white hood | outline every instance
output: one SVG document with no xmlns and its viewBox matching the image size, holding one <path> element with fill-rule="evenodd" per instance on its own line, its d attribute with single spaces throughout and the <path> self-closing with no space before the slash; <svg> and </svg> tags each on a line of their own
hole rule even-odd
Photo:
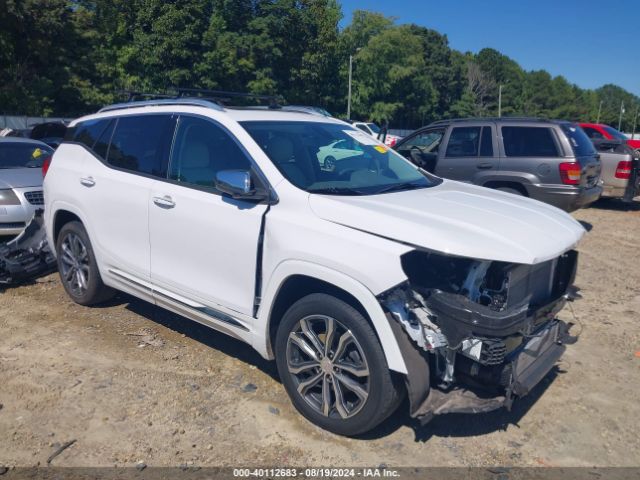
<svg viewBox="0 0 640 480">
<path fill-rule="evenodd" d="M 523 264 L 536 264 L 556 257 L 575 246 L 585 232 L 584 228 L 568 214 L 552 206 L 530 199 L 481 187 L 445 180 L 440 186 L 430 188 L 370 196 L 332 196 L 311 194 L 309 200 L 312 211 L 322 219 L 383 237 L 431 250 L 458 256 Z"/>
</svg>

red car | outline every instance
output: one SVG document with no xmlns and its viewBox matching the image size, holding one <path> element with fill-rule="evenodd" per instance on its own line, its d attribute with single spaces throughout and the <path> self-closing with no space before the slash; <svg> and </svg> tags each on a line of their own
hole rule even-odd
<svg viewBox="0 0 640 480">
<path fill-rule="evenodd" d="M 585 123 L 581 123 L 580 126 L 592 140 L 605 139 L 609 140 L 613 139 L 624 140 L 628 145 L 634 149 L 640 149 L 640 140 L 632 140 L 616 129 L 605 124 Z"/>
</svg>

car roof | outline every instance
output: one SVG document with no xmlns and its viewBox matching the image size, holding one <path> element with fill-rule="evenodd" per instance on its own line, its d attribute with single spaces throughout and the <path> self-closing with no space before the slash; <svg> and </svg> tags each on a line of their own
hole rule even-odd
<svg viewBox="0 0 640 480">
<path fill-rule="evenodd" d="M 212 110 L 225 113 L 229 118 L 238 122 L 247 121 L 300 121 L 324 123 L 346 124 L 338 119 L 296 109 L 289 110 L 286 106 L 280 107 L 255 106 L 251 107 L 236 107 L 224 106 L 214 102 L 198 98 L 180 98 L 178 99 L 166 99 L 135 101 L 111 105 L 102 108 L 96 113 L 76 119 L 71 122 L 70 127 L 75 126 L 78 122 L 124 114 L 160 112 L 192 113 Z"/>
<path fill-rule="evenodd" d="M 31 144 L 35 146 L 45 147 L 50 149 L 52 148 L 42 141 L 31 139 L 20 137 L 0 137 L 0 143 L 12 143 Z"/>
</svg>

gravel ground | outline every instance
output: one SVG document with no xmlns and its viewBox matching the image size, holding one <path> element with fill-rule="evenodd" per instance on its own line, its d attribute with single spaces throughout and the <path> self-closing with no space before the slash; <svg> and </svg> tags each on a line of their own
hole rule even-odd
<svg viewBox="0 0 640 480">
<path fill-rule="evenodd" d="M 54 466 L 132 466 L 141 461 L 151 466 L 197 465 L 202 466 L 424 466 L 639 466 L 640 370 L 640 258 L 635 252 L 640 234 L 640 207 L 625 212 L 614 202 L 604 202 L 574 214 L 590 231 L 582 243 L 577 282 L 585 298 L 575 304 L 561 313 L 561 319 L 580 322 L 575 331 L 582 330 L 578 344 L 570 346 L 557 370 L 549 375 L 530 396 L 516 403 L 512 412 L 501 411 L 478 415 L 447 415 L 421 427 L 408 416 L 406 404 L 381 427 L 361 439 L 347 439 L 322 431 L 295 412 L 277 378 L 275 365 L 260 358 L 249 346 L 128 296 L 120 295 L 108 306 L 87 309 L 69 301 L 56 274 L 0 293 L 0 466 L 45 466 L 50 455 L 67 442 L 76 441 L 51 461 Z"/>
</svg>

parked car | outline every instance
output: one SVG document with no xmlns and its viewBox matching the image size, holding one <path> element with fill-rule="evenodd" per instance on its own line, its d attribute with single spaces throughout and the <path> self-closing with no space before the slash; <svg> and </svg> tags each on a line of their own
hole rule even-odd
<svg viewBox="0 0 640 480">
<path fill-rule="evenodd" d="M 603 189 L 599 183 L 600 165 L 596 152 L 590 140 L 578 126 L 572 123 L 528 118 L 503 118 L 440 120 L 416 131 L 401 140 L 394 148 L 401 154 L 419 166 L 442 177 L 488 187 L 521 196 L 525 196 L 548 203 L 569 212 L 585 206 L 598 199 Z"/>
<path fill-rule="evenodd" d="M 330 171 L 334 171 L 336 168 L 336 162 L 345 159 L 352 159 L 364 156 L 364 153 L 358 142 L 352 139 L 342 139 L 325 146 L 320 147 L 316 156 L 323 169 Z"/>
<path fill-rule="evenodd" d="M 381 130 L 379 126 L 374 123 L 370 122 L 356 122 L 358 121 L 352 123 L 354 127 L 358 128 L 374 138 L 379 139 L 381 134 Z M 400 139 L 400 137 L 395 135 L 389 134 L 387 132 L 384 142 L 387 146 L 393 147 Z"/>
<path fill-rule="evenodd" d="M 384 421 L 408 394 L 412 416 L 425 420 L 445 412 L 480 412 L 510 406 L 514 399 L 526 395 L 549 371 L 573 339 L 556 315 L 575 296 L 576 245 L 586 231 L 574 218 L 555 208 L 530 199 L 439 178 L 422 170 L 370 136 L 337 119 L 289 111 L 225 107 L 200 99 L 178 98 L 113 105 L 72 122 L 65 140 L 56 151 L 45 176 L 45 227 L 50 244 L 55 248 L 62 283 L 70 298 L 82 305 L 100 304 L 120 289 L 250 344 L 266 359 L 275 359 L 281 380 L 295 407 L 313 423 L 338 434 L 353 435 L 367 431 Z M 347 169 L 325 170 L 317 153 L 339 141 L 357 142 L 364 162 Z"/>
<path fill-rule="evenodd" d="M 41 142 L 17 137 L 1 137 L 0 142 L 0 236 L 16 235 L 22 232 L 37 209 L 44 208 L 42 185 L 43 179 L 41 168 L 46 158 L 52 155 L 53 149 Z"/>
<path fill-rule="evenodd" d="M 32 127 L 29 136 L 31 139 L 38 140 L 45 143 L 54 149 L 57 148 L 64 138 L 66 131 L 66 125 L 62 122 L 43 122 Z"/>
<path fill-rule="evenodd" d="M 615 139 L 624 141 L 628 145 L 634 149 L 640 149 L 640 140 L 634 140 L 630 139 L 620 131 L 606 124 L 588 123 L 580 123 L 580 127 L 584 130 L 588 137 L 593 140 L 600 140 L 604 139 L 609 140 Z"/>
<path fill-rule="evenodd" d="M 601 178 L 603 182 L 603 197 L 621 198 L 628 202 L 632 201 L 635 196 L 640 195 L 640 153 L 628 145 L 625 141 L 617 139 L 594 139 L 593 142 L 596 149 L 599 152 L 602 169 Z"/>
</svg>

